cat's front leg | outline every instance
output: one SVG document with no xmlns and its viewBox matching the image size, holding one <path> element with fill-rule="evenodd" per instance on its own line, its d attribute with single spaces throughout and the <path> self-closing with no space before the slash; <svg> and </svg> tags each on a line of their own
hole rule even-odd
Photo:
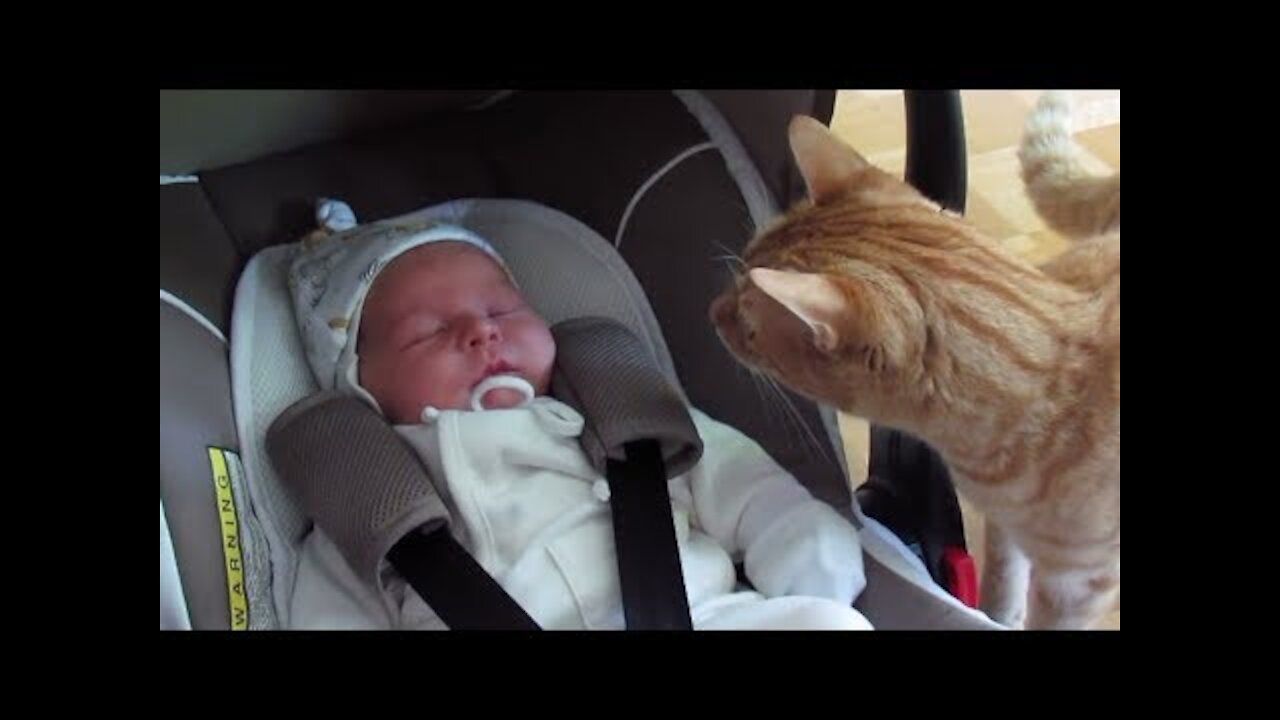
<svg viewBox="0 0 1280 720">
<path fill-rule="evenodd" d="M 1119 590 L 1119 564 L 1107 567 L 1045 571 L 1037 566 L 1031 581 L 1030 605 L 1027 620 L 1027 629 L 1089 629 L 1113 605 Z"/>
<path fill-rule="evenodd" d="M 988 519 L 985 532 L 986 539 L 984 565 L 981 584 L 981 609 L 996 622 L 1012 628 L 1022 628 L 1026 616 L 1028 591 L 1030 578 L 1030 562 L 1003 529 Z"/>
</svg>

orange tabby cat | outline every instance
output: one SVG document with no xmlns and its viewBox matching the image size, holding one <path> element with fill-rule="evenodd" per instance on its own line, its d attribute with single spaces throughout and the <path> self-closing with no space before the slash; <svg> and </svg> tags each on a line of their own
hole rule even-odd
<svg viewBox="0 0 1280 720">
<path fill-rule="evenodd" d="M 1120 301 L 1119 178 L 1094 178 L 1081 170 L 1065 127 L 1066 101 L 1049 94 L 1030 117 L 1020 154 L 1029 195 L 1050 225 L 1082 241 L 1043 268 L 1032 267 L 894 177 L 873 167 L 812 118 L 796 117 L 789 126 L 791 147 L 810 196 L 746 246 L 744 274 L 711 305 L 711 318 L 723 341 L 738 359 L 817 401 L 924 438 L 945 456 L 960 491 L 986 515 L 988 543 L 982 589 L 983 610 L 1002 623 L 1031 628 L 1086 628 L 1116 601 L 1120 574 Z"/>
</svg>

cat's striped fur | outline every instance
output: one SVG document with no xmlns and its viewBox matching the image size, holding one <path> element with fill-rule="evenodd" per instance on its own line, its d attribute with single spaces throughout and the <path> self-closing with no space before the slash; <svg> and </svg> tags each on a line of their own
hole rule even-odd
<svg viewBox="0 0 1280 720">
<path fill-rule="evenodd" d="M 804 394 L 849 413 L 915 433 L 937 447 L 950 465 L 960 491 L 987 516 L 987 546 L 982 607 L 1001 623 L 1032 628 L 1084 628 L 1112 606 L 1120 588 L 1120 325 L 1119 176 L 1098 179 L 1081 170 L 1065 121 L 1065 100 L 1051 93 L 1032 112 L 1020 153 L 1029 195 L 1049 224 L 1079 241 L 1068 251 L 1040 269 L 1025 263 L 958 216 L 947 213 L 896 178 L 873 167 L 811 118 L 795 118 L 790 130 L 793 151 L 810 196 L 747 245 L 742 276 L 712 306 L 712 319 L 725 343 L 738 358 Z"/>
</svg>

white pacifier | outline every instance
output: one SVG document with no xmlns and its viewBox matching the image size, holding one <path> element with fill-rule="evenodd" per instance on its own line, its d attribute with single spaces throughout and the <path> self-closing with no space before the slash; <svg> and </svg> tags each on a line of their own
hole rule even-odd
<svg viewBox="0 0 1280 720">
<path fill-rule="evenodd" d="M 481 411 L 486 409 L 483 403 L 484 396 L 495 389 L 511 389 L 520 393 L 524 398 L 514 407 L 520 407 L 530 402 L 535 397 L 535 391 L 532 385 L 524 379 L 516 375 L 499 374 L 488 377 L 475 386 L 471 395 L 471 408 L 476 411 Z"/>
</svg>

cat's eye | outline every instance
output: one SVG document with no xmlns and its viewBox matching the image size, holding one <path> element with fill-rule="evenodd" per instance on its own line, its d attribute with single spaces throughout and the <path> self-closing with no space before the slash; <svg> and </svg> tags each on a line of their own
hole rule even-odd
<svg viewBox="0 0 1280 720">
<path fill-rule="evenodd" d="M 864 351 L 864 362 L 867 369 L 872 372 L 880 372 L 884 370 L 885 366 L 885 358 L 883 348 L 877 345 L 868 347 Z"/>
</svg>

